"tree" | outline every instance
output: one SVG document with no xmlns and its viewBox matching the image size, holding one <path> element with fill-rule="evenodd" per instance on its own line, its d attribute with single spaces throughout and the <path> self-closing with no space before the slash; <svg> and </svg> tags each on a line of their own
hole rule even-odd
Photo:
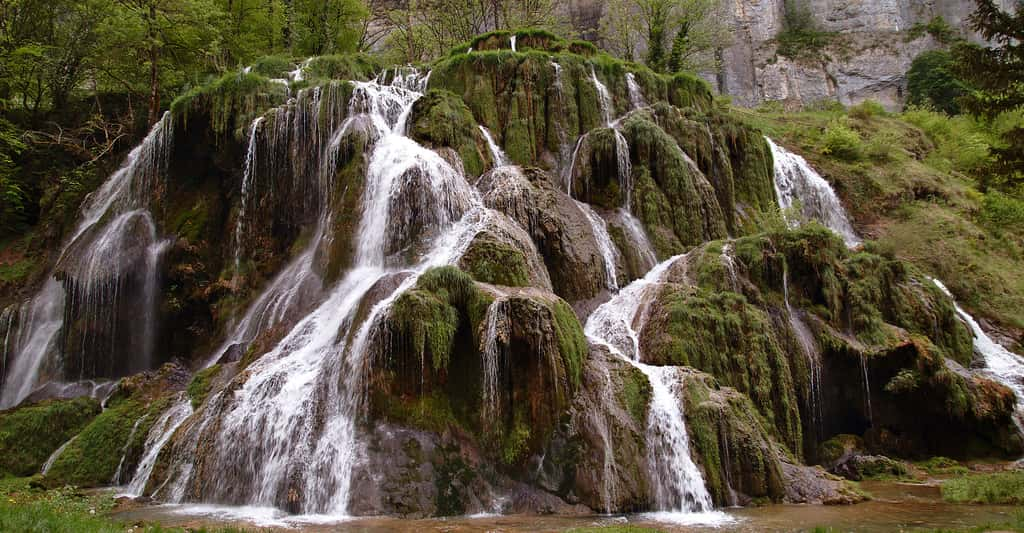
<svg viewBox="0 0 1024 533">
<path fill-rule="evenodd" d="M 672 72 L 683 70 L 707 70 L 717 67 L 716 51 L 728 46 L 731 38 L 718 0 L 614 0 L 608 4 L 601 22 L 601 33 L 606 47 L 625 59 L 637 61 L 639 53 L 643 52 L 645 63 L 654 70 Z M 671 42 L 671 53 L 666 51 Z"/>
<path fill-rule="evenodd" d="M 959 114 L 960 110 L 958 100 L 966 93 L 967 88 L 962 81 L 957 78 L 953 71 L 953 60 L 951 54 L 943 49 L 924 52 L 915 58 L 907 75 L 908 105 L 927 105 L 951 115 Z"/>
<path fill-rule="evenodd" d="M 221 45 L 217 28 L 224 15 L 212 0 L 116 0 L 102 30 L 106 41 L 105 47 L 121 52 L 108 57 L 101 67 L 105 74 L 136 92 L 140 80 L 145 80 L 149 124 L 155 123 L 160 115 L 162 86 L 181 86 L 186 80 L 196 77 L 209 63 L 210 59 L 217 56 Z"/>
<path fill-rule="evenodd" d="M 1024 2 L 1018 0 L 1016 13 L 1003 12 L 992 0 L 975 0 L 978 9 L 969 17 L 970 26 L 992 45 L 985 46 L 964 42 L 954 47 L 954 62 L 956 73 L 974 88 L 959 101 L 965 110 L 977 116 L 993 118 L 1003 113 L 1024 110 L 1024 27 Z M 993 148 L 994 164 L 990 167 L 997 184 L 1012 187 L 1024 184 L 1024 126 L 1015 126 L 1002 135 L 1004 146 Z"/>
<path fill-rule="evenodd" d="M 363 26 L 362 21 L 371 14 L 361 0 L 292 0 L 293 17 L 292 26 L 295 52 L 301 55 L 317 55 L 341 53 L 354 51 L 357 47 Z"/>
</svg>

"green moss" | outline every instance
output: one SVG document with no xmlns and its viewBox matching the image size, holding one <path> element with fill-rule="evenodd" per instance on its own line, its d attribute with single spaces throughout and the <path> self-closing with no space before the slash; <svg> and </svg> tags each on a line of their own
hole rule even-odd
<svg viewBox="0 0 1024 533">
<path fill-rule="evenodd" d="M 651 385 L 644 373 L 631 366 L 625 369 L 620 380 L 622 384 L 619 393 L 619 400 L 623 405 L 639 427 L 646 427 L 647 415 L 652 393 Z"/>
<path fill-rule="evenodd" d="M 0 413 L 0 475 L 25 476 L 37 473 L 51 453 L 81 431 L 101 411 L 98 402 L 90 398 L 79 398 L 71 400 L 49 400 L 36 404 Z"/>
<path fill-rule="evenodd" d="M 942 486 L 942 496 L 947 501 L 961 503 L 1001 504 L 1020 505 L 1024 504 L 1024 471 L 1013 471 L 1000 473 L 971 475 L 945 481 Z"/>
<path fill-rule="evenodd" d="M 525 421 L 518 410 L 517 411 L 513 423 L 512 429 L 505 434 L 502 440 L 501 449 L 501 457 L 506 465 L 513 465 L 519 463 L 525 456 L 528 451 L 531 432 L 529 423 Z"/>
<path fill-rule="evenodd" d="M 481 282 L 506 286 L 520 287 L 530 285 L 529 268 L 526 263 L 526 259 L 521 251 L 510 245 L 491 238 L 476 238 L 460 261 L 460 265 L 476 280 Z"/>
<path fill-rule="evenodd" d="M 85 427 L 58 458 L 45 478 L 46 485 L 57 486 L 65 484 L 88 487 L 108 484 L 114 476 L 133 425 L 147 412 L 147 408 L 136 400 L 124 399 L 108 407 Z"/>
<path fill-rule="evenodd" d="M 289 72 L 295 69 L 295 64 L 289 57 L 277 55 L 259 57 L 252 63 L 252 72 L 259 74 L 268 78 L 287 78 Z"/>
<path fill-rule="evenodd" d="M 305 69 L 308 76 L 314 78 L 342 80 L 368 80 L 374 78 L 383 68 L 382 64 L 374 57 L 366 54 L 331 55 L 317 56 L 311 59 Z"/>
<path fill-rule="evenodd" d="M 382 394 L 378 401 L 382 408 L 382 413 L 385 419 L 406 426 L 440 434 L 452 427 L 460 427 L 454 414 L 448 397 L 438 390 L 429 394 L 408 399 Z"/>
<path fill-rule="evenodd" d="M 7 283 L 20 283 L 26 281 L 30 274 L 34 272 L 38 264 L 37 258 L 24 257 L 17 260 L 7 263 L 0 264 L 0 282 Z"/>
<path fill-rule="evenodd" d="M 193 409 L 197 409 L 205 400 L 211 390 L 213 383 L 221 368 L 218 363 L 205 369 L 201 370 L 194 375 L 187 388 L 186 392 L 190 398 Z"/>
<path fill-rule="evenodd" d="M 574 311 L 565 301 L 559 299 L 550 306 L 553 315 L 559 350 L 569 378 L 574 388 L 579 387 L 581 379 L 583 364 L 589 353 L 589 347 L 581 325 Z"/>
<path fill-rule="evenodd" d="M 478 141 L 478 129 L 472 113 L 460 97 L 449 91 L 432 89 L 414 103 L 410 120 L 410 136 L 420 142 L 432 147 L 450 147 L 458 153 L 463 163 L 467 175 L 478 176 L 484 171 L 486 161 Z"/>
<path fill-rule="evenodd" d="M 392 307 L 392 324 L 397 333 L 411 341 L 414 352 L 424 358 L 430 357 L 434 370 L 445 370 L 450 360 L 456 332 L 462 320 L 467 320 L 472 330 L 476 330 L 486 311 L 490 298 L 479 291 L 471 277 L 456 267 L 447 266 L 432 268 L 420 276 L 414 289 L 405 292 L 396 299 Z"/>
<path fill-rule="evenodd" d="M 647 357 L 659 363 L 693 367 L 713 375 L 723 383 L 747 394 L 781 439 L 797 454 L 801 454 L 802 434 L 796 387 L 787 353 L 774 332 L 773 324 L 764 311 L 748 303 L 744 296 L 729 292 L 713 292 L 702 289 L 683 288 L 664 292 L 660 298 L 666 316 L 657 318 L 660 333 L 647 351 Z"/>
<path fill-rule="evenodd" d="M 937 456 L 921 462 L 916 463 L 916 466 L 931 475 L 944 475 L 961 476 L 969 473 L 969 469 L 953 459 L 947 457 Z"/>
<path fill-rule="evenodd" d="M 198 197 L 190 207 L 181 211 L 173 218 L 172 225 L 175 234 L 182 238 L 186 239 L 191 243 L 197 243 L 206 233 L 210 215 L 210 210 L 209 199 L 205 197 Z"/>
<path fill-rule="evenodd" d="M 282 84 L 273 82 L 267 78 L 255 73 L 244 74 L 240 72 L 227 74 L 205 85 L 195 88 L 176 98 L 169 107 L 173 115 L 186 122 L 191 114 L 205 113 L 209 115 L 211 128 L 219 135 L 234 131 L 240 138 L 244 133 L 240 130 L 258 114 L 264 110 L 284 102 L 287 97 L 287 89 Z"/>
</svg>

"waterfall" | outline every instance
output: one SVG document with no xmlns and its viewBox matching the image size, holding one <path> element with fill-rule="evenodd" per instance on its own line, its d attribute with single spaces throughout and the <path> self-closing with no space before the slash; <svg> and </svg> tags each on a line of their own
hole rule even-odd
<svg viewBox="0 0 1024 533">
<path fill-rule="evenodd" d="M 862 376 L 862 383 L 864 388 L 865 408 L 868 421 L 868 427 L 873 427 L 873 414 L 871 400 L 871 394 L 870 385 L 867 362 L 867 358 L 865 354 L 861 352 L 860 357 L 860 361 Z"/>
<path fill-rule="evenodd" d="M 491 427 L 493 423 L 501 418 L 501 378 L 502 370 L 508 366 L 508 345 L 511 325 L 509 303 L 506 298 L 498 298 L 488 307 L 484 322 L 486 326 L 481 344 L 483 375 L 481 395 L 481 427 Z"/>
<path fill-rule="evenodd" d="M 139 427 L 142 422 L 148 417 L 148 413 L 138 418 L 133 425 L 131 429 L 124 445 L 121 450 L 121 457 L 112 480 L 111 483 L 114 485 L 120 485 L 123 483 L 124 473 L 124 467 L 128 454 L 130 448 Z"/>
<path fill-rule="evenodd" d="M 152 426 L 147 436 L 144 453 L 137 466 L 126 493 L 132 496 L 140 496 L 143 492 L 161 451 L 177 429 L 192 413 L 191 399 L 187 395 L 180 392 L 176 402 L 161 415 Z"/>
<path fill-rule="evenodd" d="M 595 417 L 598 433 L 602 441 L 603 459 L 602 501 L 605 513 L 611 513 L 616 500 L 616 478 L 618 470 L 613 439 L 609 427 L 607 411 L 604 416 Z M 612 405 L 617 401 L 614 395 L 615 388 L 608 365 L 601 365 L 604 381 L 601 393 L 601 399 L 605 405 Z"/>
<path fill-rule="evenodd" d="M 55 378 L 67 375 L 78 378 L 146 370 L 152 362 L 152 342 L 155 335 L 156 273 L 159 257 L 167 243 L 158 241 L 152 218 L 146 208 L 153 189 L 168 163 L 173 135 L 171 115 L 166 112 L 140 144 L 129 153 L 119 169 L 83 202 L 78 222 L 71 236 L 65 243 L 55 267 L 37 294 L 22 306 L 12 340 L 5 341 L 5 349 L 13 360 L 0 394 L 0 409 L 17 405 L 35 388 L 48 361 L 64 368 Z M 66 318 L 85 319 L 87 327 L 77 346 L 62 346 L 61 332 Z M 143 316 L 143 328 L 118 332 L 117 324 L 122 315 Z M 131 358 L 127 365 L 113 359 L 120 352 Z M 105 357 L 103 368 L 97 367 L 96 357 Z M 91 366 L 86 363 L 87 353 L 94 355 Z"/>
<path fill-rule="evenodd" d="M 256 172 L 256 156 L 257 134 L 261 125 L 265 119 L 264 115 L 255 119 L 250 126 L 250 130 L 247 151 L 245 158 L 244 168 L 240 194 L 240 206 L 234 230 L 234 259 L 235 275 L 239 275 L 240 269 L 241 257 L 243 250 L 243 240 L 248 204 L 251 200 L 249 191 L 252 187 L 253 177 Z"/>
<path fill-rule="evenodd" d="M 618 286 L 616 260 L 618 253 L 608 231 L 607 222 L 597 214 L 589 204 L 574 199 L 574 201 L 584 215 L 590 225 L 598 246 L 598 250 L 603 260 L 606 274 L 606 287 L 611 290 L 618 290 Z"/>
<path fill-rule="evenodd" d="M 44 463 L 39 473 L 44 476 L 48 474 L 52 467 L 60 456 L 61 456 L 68 446 L 78 438 L 77 434 L 65 442 L 50 455 Z"/>
<path fill-rule="evenodd" d="M 793 309 L 790 303 L 788 284 L 788 268 L 784 267 L 783 278 L 783 285 L 784 301 L 791 330 L 795 337 L 808 363 L 809 383 L 808 408 L 811 418 L 811 422 L 819 439 L 823 436 L 823 412 L 821 386 L 823 366 L 819 349 L 812 333 L 798 312 Z M 862 357 L 863 368 L 864 390 L 867 403 L 869 421 L 871 417 L 870 408 L 870 391 L 867 379 L 866 362 Z"/>
<path fill-rule="evenodd" d="M 450 264 L 460 256 L 490 216 L 463 175 L 435 153 L 404 136 L 407 115 L 428 79 L 412 69 L 395 72 L 387 84 L 383 75 L 373 82 L 355 82 L 350 113 L 368 118 L 379 134 L 370 150 L 353 268 L 329 291 L 325 299 L 297 323 L 271 350 L 254 361 L 246 370 L 248 378 L 236 388 L 215 393 L 170 443 L 168 479 L 156 492 L 172 501 L 183 501 L 198 493 L 207 502 L 276 506 L 293 512 L 347 514 L 353 468 L 362 456 L 356 421 L 364 414 L 368 343 L 376 324 L 397 296 L 415 283 L 417 276 L 431 266 Z M 365 295 L 381 280 L 400 271 L 411 274 L 366 313 L 357 313 Z M 430 251 L 411 261 L 411 253 L 424 248 Z M 201 449 L 202 469 L 197 466 Z"/>
<path fill-rule="evenodd" d="M 942 282 L 936 279 L 930 279 L 940 290 L 954 301 L 956 312 L 972 331 L 974 350 L 983 357 L 988 373 L 999 382 L 1006 386 L 1013 391 L 1016 397 L 1016 406 L 1015 421 L 1019 429 L 1024 433 L 1024 358 L 1008 350 L 991 338 L 981 327 L 977 320 L 956 303 L 952 294 Z"/>
<path fill-rule="evenodd" d="M 648 270 L 657 264 L 657 257 L 652 245 L 640 221 L 628 210 L 621 207 L 618 211 L 619 219 L 631 242 L 635 247 L 636 251 L 643 262 L 643 268 Z"/>
<path fill-rule="evenodd" d="M 780 209 L 789 209 L 799 201 L 802 218 L 816 220 L 842 237 L 846 244 L 851 247 L 861 243 L 849 221 L 841 203 L 829 183 L 808 164 L 804 158 L 781 147 L 766 137 L 772 152 L 774 164 L 774 186 Z"/>
<path fill-rule="evenodd" d="M 597 93 L 601 112 L 603 120 L 603 124 L 607 127 L 611 127 L 613 122 L 614 104 L 612 97 L 606 85 L 597 77 L 595 69 L 591 65 L 591 81 Z"/>
<path fill-rule="evenodd" d="M 631 105 L 633 109 L 638 109 L 646 106 L 647 104 L 643 94 L 642 90 L 636 80 L 635 75 L 631 72 L 627 72 L 625 76 Z"/>
<path fill-rule="evenodd" d="M 652 393 L 646 438 L 648 467 L 657 510 L 679 513 L 708 512 L 713 507 L 711 498 L 705 487 L 702 475 L 690 455 L 690 448 L 680 397 L 680 378 L 677 367 L 647 365 L 641 361 L 639 332 L 643 327 L 647 311 L 646 307 L 664 273 L 680 256 L 676 256 L 656 266 L 643 278 L 632 283 L 592 313 L 586 322 L 585 333 L 591 342 L 604 346 L 615 356 L 632 365 L 646 375 L 652 387 Z"/>
<path fill-rule="evenodd" d="M 731 242 L 727 242 L 723 246 L 721 254 L 721 260 L 724 268 L 725 268 L 730 280 L 731 287 L 734 292 L 739 292 L 739 285 L 735 262 L 732 249 L 733 245 Z M 787 300 L 787 310 L 788 308 L 788 298 Z"/>
<path fill-rule="evenodd" d="M 513 52 L 517 52 L 517 46 L 516 48 L 517 40 L 517 35 L 513 34 L 510 38 L 510 47 Z"/>
<path fill-rule="evenodd" d="M 479 129 L 486 141 L 493 159 L 495 167 L 502 167 L 507 166 L 510 164 L 505 153 L 502 150 L 495 141 L 489 130 L 485 127 L 481 125 Z"/>
</svg>

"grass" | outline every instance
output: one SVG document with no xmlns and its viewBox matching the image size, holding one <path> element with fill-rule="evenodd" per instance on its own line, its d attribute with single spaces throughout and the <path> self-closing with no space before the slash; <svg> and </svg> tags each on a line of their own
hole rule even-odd
<svg viewBox="0 0 1024 533">
<path fill-rule="evenodd" d="M 997 504 L 1024 505 L 1024 471 L 1016 471 L 987 474 L 970 475 L 949 480 L 942 484 L 942 496 L 946 501 L 958 503 Z"/>
<path fill-rule="evenodd" d="M 982 170 L 989 161 L 989 148 L 997 144 L 999 133 L 1024 120 L 1020 114 L 1007 114 L 987 123 L 965 116 L 952 117 L 925 109 L 912 109 L 899 114 L 887 113 L 876 104 L 867 103 L 848 110 L 837 104 L 787 113 L 776 105 L 765 105 L 755 110 L 734 109 L 732 113 L 744 123 L 758 128 L 784 146 L 801 154 L 833 185 L 853 219 L 857 230 L 866 238 L 875 240 L 877 248 L 915 265 L 932 276 L 943 280 L 969 312 L 1012 328 L 1024 328 L 1024 270 L 1019 267 L 1024 255 L 1024 202 L 1019 193 L 981 192 Z"/>
<path fill-rule="evenodd" d="M 234 528 L 197 529 L 167 528 L 154 524 L 139 524 L 129 525 L 116 520 L 109 516 L 116 506 L 112 493 L 85 492 L 70 486 L 48 490 L 41 489 L 34 478 L 1 478 L 0 483 L 0 531 L 9 532 L 72 533 L 90 532 L 95 533 L 122 533 L 127 530 L 151 533 L 191 532 L 226 533 L 240 532 L 245 530 Z"/>
</svg>

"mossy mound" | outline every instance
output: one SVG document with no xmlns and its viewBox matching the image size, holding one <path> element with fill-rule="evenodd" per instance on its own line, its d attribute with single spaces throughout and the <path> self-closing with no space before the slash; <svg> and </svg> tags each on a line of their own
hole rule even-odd
<svg viewBox="0 0 1024 533">
<path fill-rule="evenodd" d="M 689 366 L 715 376 L 724 385 L 732 387 L 747 396 L 767 422 L 767 427 L 798 456 L 802 456 L 802 433 L 797 386 L 783 339 L 774 329 L 774 324 L 765 311 L 747 302 L 744 296 L 730 292 L 715 292 L 699 288 L 666 285 L 659 294 L 644 331 L 642 351 L 647 362 L 662 365 Z"/>
<path fill-rule="evenodd" d="M 483 234 L 475 239 L 460 260 L 460 265 L 477 281 L 498 285 L 517 287 L 527 286 L 531 284 L 531 272 L 522 251 L 513 246 L 493 236 L 487 234 Z"/>
<path fill-rule="evenodd" d="M 266 109 L 284 103 L 288 94 L 287 86 L 272 81 L 268 78 L 252 72 L 248 73 L 239 72 L 226 74 L 214 81 L 196 88 L 176 98 L 170 106 L 171 114 L 186 123 L 192 114 L 202 114 L 208 116 L 210 127 L 219 135 L 233 133 L 240 138 L 244 135 L 244 126 Z"/>
<path fill-rule="evenodd" d="M 694 162 L 664 130 L 643 114 L 635 113 L 623 120 L 622 131 L 629 143 L 633 164 L 633 178 L 636 184 L 633 196 L 633 210 L 648 229 L 656 250 L 662 255 L 671 255 L 681 252 L 683 248 L 727 235 L 726 222 L 714 188 Z"/>
<path fill-rule="evenodd" d="M 10 410 L 0 413 L 0 476 L 28 476 L 38 473 L 49 456 L 59 447 L 77 434 L 93 420 L 101 411 L 98 401 L 86 397 L 69 400 L 47 400 L 39 403 Z"/>
<path fill-rule="evenodd" d="M 721 388 L 713 377 L 699 373 L 685 373 L 682 378 L 684 382 L 684 397 L 687 427 L 696 455 L 703 469 L 705 483 L 717 506 L 745 504 L 754 499 L 781 501 L 787 493 L 780 459 L 785 453 L 784 449 L 778 449 L 750 401 L 746 396 L 731 388 Z"/>
<path fill-rule="evenodd" d="M 479 176 L 490 161 L 490 156 L 478 130 L 477 124 L 471 111 L 459 97 L 449 91 L 432 89 L 415 102 L 411 112 L 409 133 L 410 137 L 425 145 L 433 148 L 448 147 L 456 151 L 461 159 L 467 176 Z"/>
<path fill-rule="evenodd" d="M 414 287 L 398 297 L 377 329 L 373 370 L 372 414 L 391 422 L 436 432 L 452 427 L 471 436 L 500 463 L 515 469 L 546 443 L 579 386 L 587 346 L 580 323 L 570 307 L 559 298 L 529 289 L 513 295 L 494 296 L 481 291 L 468 275 L 450 266 L 425 272 Z M 484 384 L 487 368 L 496 374 L 492 385 Z"/>
</svg>

